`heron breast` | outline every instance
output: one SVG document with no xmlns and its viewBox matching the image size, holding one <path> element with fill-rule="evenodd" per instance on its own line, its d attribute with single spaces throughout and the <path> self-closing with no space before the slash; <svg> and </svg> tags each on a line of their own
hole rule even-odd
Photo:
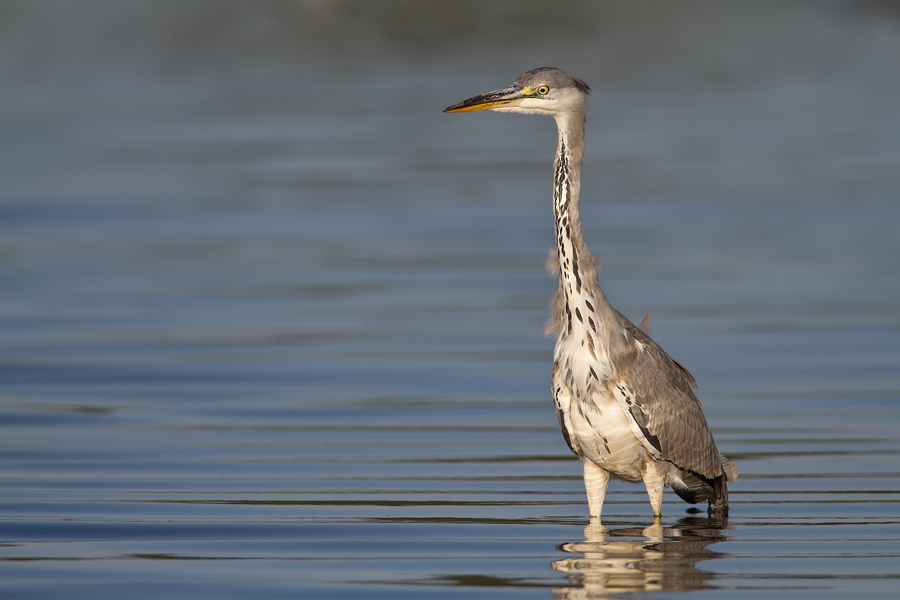
<svg viewBox="0 0 900 600">
<path fill-rule="evenodd" d="M 616 400 L 609 393 L 598 393 L 589 398 L 575 397 L 569 421 L 571 425 L 570 437 L 573 437 L 583 456 L 609 472 L 629 481 L 640 481 L 642 477 L 642 465 L 652 458 L 634 434 L 627 417 Z"/>
</svg>

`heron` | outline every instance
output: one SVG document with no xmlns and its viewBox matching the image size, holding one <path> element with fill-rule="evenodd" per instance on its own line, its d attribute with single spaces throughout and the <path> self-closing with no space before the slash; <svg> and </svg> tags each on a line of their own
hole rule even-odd
<svg viewBox="0 0 900 600">
<path fill-rule="evenodd" d="M 719 452 L 695 392 L 697 382 L 687 369 L 667 354 L 647 333 L 647 319 L 637 327 L 612 306 L 599 285 L 597 260 L 586 245 L 579 213 L 579 198 L 589 86 L 559 68 L 543 67 L 524 72 L 511 86 L 469 98 L 443 110 L 450 113 L 484 110 L 553 116 L 558 130 L 558 145 L 554 163 L 552 197 L 556 244 L 551 262 L 560 282 L 554 296 L 549 330 L 557 332 L 551 387 L 559 425 L 570 450 L 581 460 L 591 522 L 599 524 L 610 475 L 629 482 L 644 482 L 656 521 L 660 518 L 663 492 L 666 485 L 689 504 L 708 502 L 708 513 L 724 517 L 728 510 L 727 483 L 737 480 L 735 464 Z"/>
</svg>

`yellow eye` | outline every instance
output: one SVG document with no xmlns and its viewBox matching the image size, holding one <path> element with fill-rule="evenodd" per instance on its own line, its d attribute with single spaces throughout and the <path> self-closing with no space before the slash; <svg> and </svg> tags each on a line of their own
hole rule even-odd
<svg viewBox="0 0 900 600">
<path fill-rule="evenodd" d="M 537 93 L 540 95 L 546 95 L 550 90 L 548 86 L 541 86 L 537 88 Z"/>
</svg>

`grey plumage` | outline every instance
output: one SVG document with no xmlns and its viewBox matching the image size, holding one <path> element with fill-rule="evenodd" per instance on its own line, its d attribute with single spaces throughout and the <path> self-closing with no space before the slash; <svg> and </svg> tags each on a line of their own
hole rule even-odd
<svg viewBox="0 0 900 600">
<path fill-rule="evenodd" d="M 663 485 L 669 485 L 681 498 L 692 503 L 708 501 L 710 512 L 727 513 L 728 498 L 726 481 L 734 481 L 738 473 L 733 464 L 718 451 L 694 390 L 696 383 L 692 375 L 647 335 L 648 317 L 638 328 L 610 305 L 597 279 L 598 262 L 585 243 L 579 213 L 580 179 L 589 86 L 559 69 L 546 67 L 524 73 L 512 86 L 477 96 L 447 108 L 445 112 L 460 112 L 484 109 L 554 116 L 560 137 L 554 166 L 553 195 L 556 248 L 550 261 L 559 278 L 548 329 L 558 334 L 551 382 L 560 427 L 571 450 L 582 459 L 591 517 L 599 520 L 609 474 L 631 481 L 644 481 L 656 517 L 660 514 Z"/>
</svg>

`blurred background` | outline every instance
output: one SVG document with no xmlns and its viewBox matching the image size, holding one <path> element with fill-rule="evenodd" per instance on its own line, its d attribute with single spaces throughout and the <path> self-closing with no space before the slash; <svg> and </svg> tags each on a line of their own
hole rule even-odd
<svg viewBox="0 0 900 600">
<path fill-rule="evenodd" d="M 552 245 L 547 203 L 554 134 L 551 120 L 439 114 L 444 105 L 505 84 L 537 65 L 560 65 L 594 86 L 587 147 L 584 208 L 588 240 L 606 266 L 613 298 L 635 321 L 652 307 L 658 328 L 710 328 L 724 315 L 752 328 L 897 327 L 897 203 L 900 151 L 900 5 L 886 0 L 730 3 L 528 2 L 358 2 L 333 0 L 168 3 L 92 0 L 76 4 L 41 1 L 4 2 L 0 22 L 0 70 L 3 80 L 0 192 L 5 336 L 11 365 L 34 366 L 38 354 L 59 350 L 67 361 L 139 332 L 159 341 L 159 329 L 171 329 L 168 350 L 211 340 L 355 332 L 370 306 L 373 291 L 352 287 L 348 306 L 304 323 L 263 325 L 273 314 L 255 303 L 263 295 L 286 310 L 301 310 L 298 295 L 324 310 L 333 305 L 332 288 L 322 288 L 320 302 L 295 286 L 385 285 L 375 267 L 425 276 L 407 284 L 421 293 L 474 264 L 514 268 L 528 290 L 498 285 L 502 299 L 542 311 L 552 285 L 539 271 L 537 256 Z M 379 319 L 425 309 L 425 299 L 398 295 Z M 670 279 L 655 289 L 631 289 L 642 277 Z M 489 281 L 457 287 L 461 295 L 485 293 Z M 462 306 L 440 289 L 440 307 Z M 160 345 L 145 337 L 141 352 Z"/>
<path fill-rule="evenodd" d="M 832 501 L 863 488 L 878 491 L 860 517 L 889 548 L 876 556 L 896 556 L 898 533 L 885 533 L 884 516 L 896 512 L 898 396 L 900 396 L 900 2 L 889 0 L 703 1 L 5 0 L 0 6 L 0 510 L 10 543 L 1 562 L 6 597 L 49 597 L 61 590 L 118 593 L 139 581 L 147 594 L 161 593 L 152 585 L 161 577 L 176 586 L 165 593 L 260 594 L 263 562 L 295 587 L 298 580 L 355 597 L 360 581 L 380 581 L 365 593 L 399 596 L 388 584 L 568 586 L 579 583 L 549 569 L 559 543 L 579 538 L 585 512 L 580 476 L 557 429 L 548 393 L 553 340 L 542 335 L 554 282 L 542 268 L 552 241 L 550 178 L 556 139 L 552 120 L 498 114 L 442 115 L 443 107 L 511 83 L 522 71 L 558 65 L 592 86 L 581 212 L 589 246 L 603 263 L 601 283 L 614 305 L 635 323 L 651 312 L 652 334 L 700 382 L 700 395 L 720 448 L 738 464 L 742 477 L 731 493 L 744 527 L 798 515 L 821 517 L 821 536 L 802 552 L 835 535 L 824 524 L 848 516 Z M 767 567 L 768 578 L 805 582 L 812 573 L 845 574 L 849 589 L 836 584 L 835 598 L 861 584 L 860 571 L 823 559 L 816 566 L 785 561 Z M 613 484 L 610 518 L 626 525 L 644 521 L 649 511 L 642 488 Z M 357 531 L 374 523 L 419 523 L 424 528 L 466 522 L 477 529 L 445 533 L 439 550 L 416 546 L 412 539 L 436 539 L 432 529 Z M 230 564 L 151 560 L 227 553 L 256 560 Z M 272 535 L 318 541 L 273 548 L 258 541 Z M 514 543 L 487 548 L 501 520 Z M 228 551 L 202 542 L 223 535 L 241 543 Z M 301 555 L 325 560 L 316 569 L 283 562 Z M 395 563 L 380 563 L 386 547 L 404 546 Z M 459 573 L 489 573 L 493 580 L 459 580 Z M 341 557 L 351 547 L 356 557 L 352 575 Z M 869 576 L 893 571 L 869 560 Z M 164 523 L 190 523 L 202 529 L 172 529 Z M 684 508 L 667 495 L 668 515 Z M 408 554 L 435 560 L 410 566 Z"/>
</svg>

